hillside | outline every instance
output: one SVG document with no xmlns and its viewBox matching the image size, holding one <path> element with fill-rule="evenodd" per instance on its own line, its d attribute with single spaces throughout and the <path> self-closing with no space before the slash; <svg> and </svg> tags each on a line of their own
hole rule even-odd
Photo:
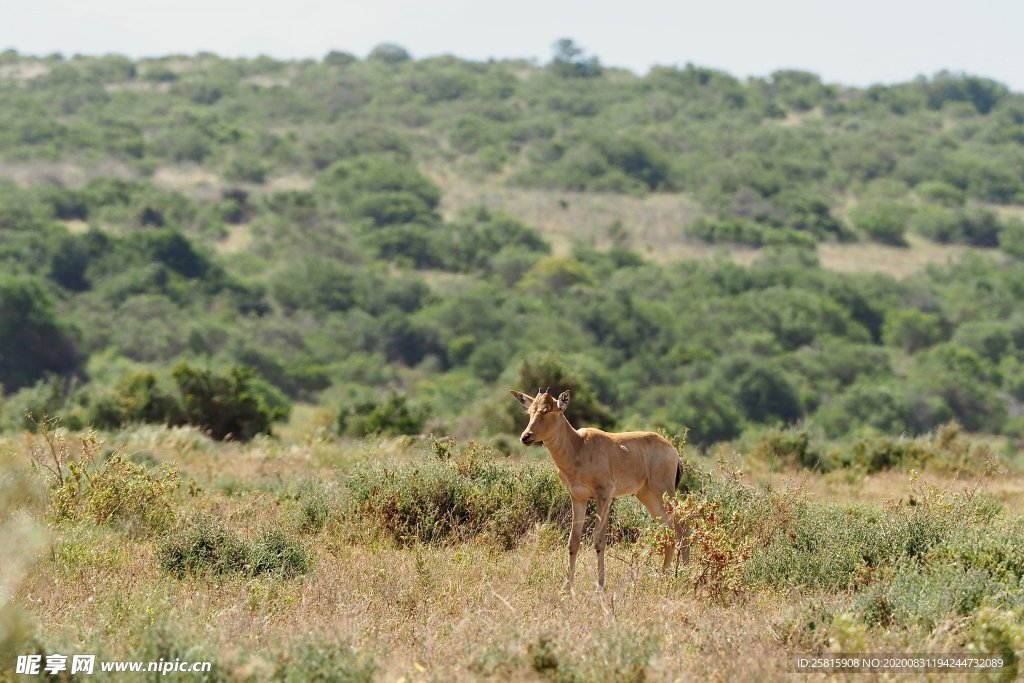
<svg viewBox="0 0 1024 683">
<path fill-rule="evenodd" d="M 943 74 L 909 83 L 858 89 L 823 83 L 813 74 L 787 71 L 745 81 L 697 66 L 654 68 L 645 77 L 608 67 L 564 44 L 547 66 L 511 61 L 412 60 L 400 47 L 383 45 L 364 60 L 336 51 L 319 61 L 229 60 L 207 54 L 150 59 L 0 55 L 0 373 L 3 425 L 20 430 L 24 412 L 60 414 L 73 425 L 192 421 L 195 412 L 178 408 L 185 376 L 172 368 L 248 368 L 256 402 L 280 418 L 296 400 L 340 411 L 339 429 L 356 437 L 366 430 L 509 434 L 515 423 L 502 398 L 507 387 L 573 383 L 589 398 L 591 424 L 663 426 L 705 446 L 773 425 L 799 424 L 820 439 L 845 439 L 865 432 L 923 434 L 954 418 L 970 431 L 1018 435 L 1024 389 L 1024 320 L 1017 305 L 1024 282 L 1024 97 L 982 77 Z"/>
<path fill-rule="evenodd" d="M 994 681 L 1020 678 L 1024 653 L 1024 310 L 1024 96 L 985 78 L 945 73 L 908 83 L 856 90 L 793 71 L 747 81 L 696 66 L 656 68 L 644 76 L 610 68 L 563 41 L 550 64 L 414 59 L 395 45 L 381 45 L 363 61 L 341 51 L 310 61 L 230 60 L 207 54 L 132 61 L 121 57 L 0 56 L 0 534 L 7 555 L 0 567 L 0 679 L 32 662 L 54 669 L 92 652 L 98 681 L 117 664 L 155 665 L 173 681 L 577 681 L 778 680 L 795 673 L 797 657 L 951 653 L 953 664 L 896 663 L 875 672 L 925 681 L 981 665 Z M 566 413 L 574 425 L 657 430 L 680 452 L 675 493 L 662 499 L 671 522 L 688 526 L 691 562 L 660 571 L 668 531 L 631 495 L 615 500 L 608 515 L 607 589 L 597 588 L 595 504 L 590 506 L 574 592 L 562 589 L 572 523 L 569 494 L 547 451 L 518 442 L 527 420 L 507 390 L 539 387 L 574 390 Z"/>
</svg>

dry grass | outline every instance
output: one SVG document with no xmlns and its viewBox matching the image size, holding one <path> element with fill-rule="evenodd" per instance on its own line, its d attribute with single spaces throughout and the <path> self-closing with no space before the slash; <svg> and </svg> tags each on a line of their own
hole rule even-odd
<svg viewBox="0 0 1024 683">
<path fill-rule="evenodd" d="M 920 272 L 930 265 L 944 265 L 955 262 L 968 252 L 986 254 L 995 259 L 1002 257 L 997 250 L 985 250 L 961 245 L 936 243 L 910 233 L 907 237 L 910 246 L 905 248 L 889 246 L 871 242 L 848 244 L 824 243 L 818 245 L 817 250 L 822 267 L 839 272 L 850 273 L 856 272 L 879 273 L 901 278 Z"/>
<path fill-rule="evenodd" d="M 497 183 L 472 183 L 451 170 L 434 169 L 433 178 L 444 190 L 441 210 L 446 219 L 454 220 L 462 210 L 479 204 L 506 212 L 538 229 L 560 255 L 568 254 L 575 242 L 607 247 L 617 242 L 615 224 L 622 224 L 620 242 L 659 263 L 725 257 L 740 265 L 750 265 L 760 253 L 758 249 L 734 245 L 709 245 L 687 238 L 682 229 L 702 214 L 696 202 L 684 195 L 652 194 L 641 198 L 609 193 L 580 193 L 516 188 Z M 973 249 L 964 245 L 945 245 L 932 242 L 916 235 L 908 235 L 908 248 L 891 247 L 871 242 L 849 244 L 821 243 L 816 248 L 822 267 L 839 272 L 879 273 L 901 278 L 917 273 L 932 264 L 942 265 L 959 260 L 966 252 L 988 253 L 999 259 L 998 251 Z M 814 111 L 801 114 L 801 120 L 814 117 Z"/>
<path fill-rule="evenodd" d="M 252 228 L 250 224 L 238 224 L 226 226 L 227 235 L 223 238 L 217 241 L 214 245 L 218 252 L 225 254 L 232 254 L 244 251 L 248 249 L 252 242 L 253 238 Z"/>
<path fill-rule="evenodd" d="M 155 172 L 152 179 L 155 186 L 164 190 L 181 192 L 196 198 L 209 200 L 218 198 L 225 183 L 218 174 L 207 168 L 199 165 L 180 165 L 172 166 L 166 165 L 158 168 Z"/>
<path fill-rule="evenodd" d="M 685 576 L 661 575 L 649 546 L 622 544 L 609 548 L 608 591 L 602 595 L 593 584 L 597 565 L 592 550 L 582 553 L 575 596 L 560 593 L 566 559 L 560 538 L 547 527 L 538 527 L 507 553 L 481 541 L 448 546 L 397 546 L 371 536 L 359 524 L 334 519 L 318 532 L 300 538 L 313 557 L 312 571 L 295 578 L 232 575 L 175 579 L 160 569 L 156 553 L 160 537 L 140 538 L 88 523 L 65 523 L 52 528 L 49 552 L 41 553 L 14 596 L 17 607 L 30 618 L 47 643 L 63 643 L 70 653 L 102 649 L 110 657 L 126 657 L 158 632 L 212 649 L 233 680 L 265 680 L 292 644 L 313 636 L 347 644 L 375 658 L 378 680 L 571 680 L 720 680 L 774 680 L 787 676 L 791 653 L 828 646 L 827 634 L 807 635 L 807 616 L 843 597 L 809 590 L 780 593 L 769 590 L 750 591 L 737 601 L 719 603 L 692 594 Z M 131 452 L 145 451 L 159 459 L 178 462 L 185 479 L 199 485 L 193 496 L 182 491 L 176 504 L 182 517 L 205 512 L 242 534 L 274 526 L 296 534 L 289 501 L 278 493 L 303 479 L 334 486 L 359 462 L 400 462 L 424 456 L 407 441 L 338 442 L 324 433 L 324 413 L 302 406 L 281 440 L 260 439 L 248 444 L 212 444 L 193 430 L 138 427 L 110 437 Z M 884 473 L 861 479 L 810 476 L 799 484 L 816 497 L 878 501 L 903 497 L 908 489 L 906 473 Z M 872 651 L 913 651 L 925 634 L 873 630 L 868 645 Z M 933 632 L 926 646 L 936 652 L 955 645 L 963 627 Z M 995 494 L 1010 501 L 1024 489 L 1020 475 L 997 481 Z M 7 473 L 26 467 L 22 454 L 2 464 Z M 1 451 L 22 453 L 18 439 L 0 440 Z M 794 484 L 798 475 L 775 473 L 774 485 Z M 25 506 L 35 519 L 44 519 L 41 501 Z"/>
<path fill-rule="evenodd" d="M 11 80 L 19 83 L 23 83 L 45 75 L 49 73 L 51 69 L 51 65 L 38 61 L 27 61 L 19 60 L 19 63 L 0 65 L 0 80 Z"/>
<path fill-rule="evenodd" d="M 306 176 L 296 173 L 292 173 L 273 177 L 267 180 L 264 186 L 268 192 L 309 190 L 314 186 L 314 178 Z"/>
<path fill-rule="evenodd" d="M 616 242 L 614 223 L 621 223 L 620 235 L 627 245 L 658 260 L 677 260 L 707 253 L 709 248 L 702 245 L 686 244 L 681 229 L 700 215 L 700 210 L 693 201 L 681 195 L 653 194 L 641 198 L 609 193 L 577 193 L 547 190 L 523 189 L 497 184 L 479 184 L 470 182 L 454 172 L 439 169 L 434 172 L 434 179 L 444 190 L 441 210 L 446 219 L 455 219 L 462 210 L 479 204 L 508 213 L 538 229 L 559 253 L 566 253 L 575 241 L 605 246 Z"/>
<path fill-rule="evenodd" d="M 25 188 L 34 186 L 50 184 L 69 187 L 80 187 L 92 179 L 103 177 L 130 180 L 138 178 L 138 173 L 128 166 L 115 160 L 108 159 L 95 163 L 81 163 L 74 161 L 48 161 L 6 162 L 0 163 L 0 176 L 13 181 L 19 186 Z"/>
</svg>

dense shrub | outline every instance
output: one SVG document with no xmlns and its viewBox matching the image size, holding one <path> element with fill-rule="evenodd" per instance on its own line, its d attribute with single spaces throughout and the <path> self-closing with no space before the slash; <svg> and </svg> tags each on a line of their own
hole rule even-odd
<svg viewBox="0 0 1024 683">
<path fill-rule="evenodd" d="M 865 427 L 887 434 L 916 434 L 932 426 L 919 423 L 913 397 L 906 390 L 894 385 L 870 380 L 854 384 L 820 408 L 814 415 L 814 422 L 823 429 L 826 435 L 833 438 L 839 437 Z"/>
<path fill-rule="evenodd" d="M 565 487 L 550 464 L 513 466 L 503 460 L 494 460 L 495 452 L 474 442 L 459 450 L 451 440 L 433 441 L 433 456 L 418 462 L 399 466 L 364 466 L 357 469 L 346 483 L 352 502 L 344 515 L 377 534 L 399 543 L 453 543 L 479 538 L 507 549 L 515 547 L 521 538 L 541 524 L 553 524 L 564 537 L 569 533 L 571 506 Z M 633 499 L 623 499 L 614 504 L 609 531 L 609 541 L 635 540 L 650 523 L 650 515 Z M 593 517 L 590 513 L 587 528 L 592 528 Z"/>
<path fill-rule="evenodd" d="M 676 399 L 661 413 L 666 426 L 673 429 L 684 427 L 688 429 L 689 442 L 701 448 L 737 437 L 741 432 L 745 421 L 740 408 L 728 392 L 723 391 L 716 385 L 708 383 L 690 384 L 681 388 Z"/>
<path fill-rule="evenodd" d="M 365 401 L 341 410 L 338 417 L 338 430 L 342 435 L 360 437 L 374 434 L 391 435 L 411 435 L 420 433 L 428 415 L 425 409 L 411 405 L 407 397 L 393 392 L 384 402 Z"/>
<path fill-rule="evenodd" d="M 180 393 L 182 408 L 186 422 L 197 426 L 219 440 L 230 438 L 243 441 L 248 440 L 259 434 L 270 434 L 273 422 L 287 418 L 290 407 L 282 397 L 265 385 L 260 384 L 251 368 L 235 367 L 222 374 L 182 364 L 174 368 L 172 374 Z"/>
<path fill-rule="evenodd" d="M 944 339 L 943 321 L 939 315 L 925 312 L 914 309 L 895 309 L 887 312 L 882 327 L 882 339 L 887 344 L 900 347 L 907 352 L 912 353 L 935 344 Z"/>
<path fill-rule="evenodd" d="M 894 202 L 879 202 L 871 204 L 859 204 L 851 213 L 851 220 L 855 226 L 866 233 L 869 238 L 879 242 L 896 246 L 907 246 L 905 235 L 908 221 L 912 213 L 912 209 L 902 204 Z"/>
<path fill-rule="evenodd" d="M 68 374 L 78 370 L 82 362 L 75 331 L 57 315 L 53 299 L 43 284 L 37 279 L 5 276 L 0 276 L 0 385 L 10 392 L 33 384 L 47 373 Z"/>
<path fill-rule="evenodd" d="M 996 213 L 990 210 L 977 208 L 959 209 L 947 209 L 931 205 L 924 205 L 917 209 L 910 221 L 910 228 L 930 239 L 943 243 L 963 243 L 981 247 L 997 247 L 1000 243 L 1000 233 L 1002 226 Z"/>
<path fill-rule="evenodd" d="M 359 468 L 346 484 L 353 498 L 350 515 L 400 543 L 425 542 L 454 542 L 482 535 L 501 546 L 510 548 L 538 523 L 560 521 L 564 524 L 569 512 L 568 494 L 551 468 L 529 465 L 516 470 L 503 463 L 484 461 L 475 453 L 480 447 L 472 447 L 456 459 L 427 461 L 397 468 Z"/>
<path fill-rule="evenodd" d="M 161 423 L 169 425 L 181 424 L 184 419 L 183 410 L 177 398 L 169 392 L 161 388 L 155 374 L 146 370 L 127 374 L 120 379 L 112 391 L 94 397 L 89 408 L 89 423 L 100 429 L 113 429 L 132 423 Z"/>
<path fill-rule="evenodd" d="M 822 458 L 812 444 L 807 431 L 799 429 L 791 428 L 789 429 L 772 429 L 765 433 L 750 449 L 750 456 L 765 461 L 803 468 L 825 471 L 831 468 L 832 462 Z"/>
<path fill-rule="evenodd" d="M 225 526 L 213 517 L 197 516 L 182 522 L 176 530 L 159 545 L 158 559 L 162 569 L 179 578 L 205 574 L 220 575 L 239 573 L 250 576 L 273 574 L 289 577 L 305 573 L 310 566 L 310 557 L 304 547 L 280 528 L 267 528 L 253 538 L 243 536 Z"/>
</svg>

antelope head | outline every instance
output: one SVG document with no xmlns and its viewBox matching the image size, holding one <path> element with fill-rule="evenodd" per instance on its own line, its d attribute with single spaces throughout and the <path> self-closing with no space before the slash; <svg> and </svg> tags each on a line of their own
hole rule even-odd
<svg viewBox="0 0 1024 683">
<path fill-rule="evenodd" d="M 559 426 L 562 414 L 568 406 L 571 396 L 571 391 L 567 390 L 561 393 L 556 399 L 549 394 L 547 389 L 542 392 L 538 387 L 537 394 L 533 397 L 514 390 L 510 391 L 513 397 L 526 409 L 529 419 L 528 425 L 520 437 L 523 444 L 528 445 L 534 444 L 541 445 L 550 437 Z"/>
</svg>

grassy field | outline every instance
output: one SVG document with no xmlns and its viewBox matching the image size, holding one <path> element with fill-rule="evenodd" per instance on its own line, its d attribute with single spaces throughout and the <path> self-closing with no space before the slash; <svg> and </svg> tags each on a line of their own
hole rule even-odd
<svg viewBox="0 0 1024 683">
<path fill-rule="evenodd" d="M 847 468 L 824 475 L 804 473 L 723 451 L 715 461 L 686 453 L 705 475 L 693 470 L 693 495 L 678 507 L 695 524 L 694 563 L 664 575 L 657 568 L 658 534 L 633 500 L 615 503 L 607 592 L 597 591 L 593 551 L 582 553 L 576 595 L 563 594 L 566 501 L 543 448 L 501 454 L 485 446 L 406 440 L 337 441 L 309 412 L 280 439 L 261 438 L 249 444 L 215 444 L 193 430 L 140 427 L 107 436 L 105 446 L 64 435 L 71 461 L 96 457 L 86 484 L 48 487 L 46 470 L 31 466 L 32 451 L 45 464 L 52 456 L 41 437 L 7 438 L 2 445 L 3 536 L 11 554 L 2 579 L 13 600 L 4 609 L 3 668 L 8 677 L 15 653 L 99 653 L 102 660 L 212 660 L 211 680 L 765 680 L 788 675 L 793 653 L 862 652 L 997 652 L 1013 664 L 1003 674 L 1015 676 L 1016 657 L 1024 655 L 1024 630 L 1019 626 L 1024 550 L 1020 501 L 1024 478 L 1012 462 L 1001 461 L 997 477 L 977 463 L 961 475 L 940 466 L 918 475 L 896 468 L 876 473 Z M 113 445 L 129 458 L 109 456 Z"/>
</svg>

